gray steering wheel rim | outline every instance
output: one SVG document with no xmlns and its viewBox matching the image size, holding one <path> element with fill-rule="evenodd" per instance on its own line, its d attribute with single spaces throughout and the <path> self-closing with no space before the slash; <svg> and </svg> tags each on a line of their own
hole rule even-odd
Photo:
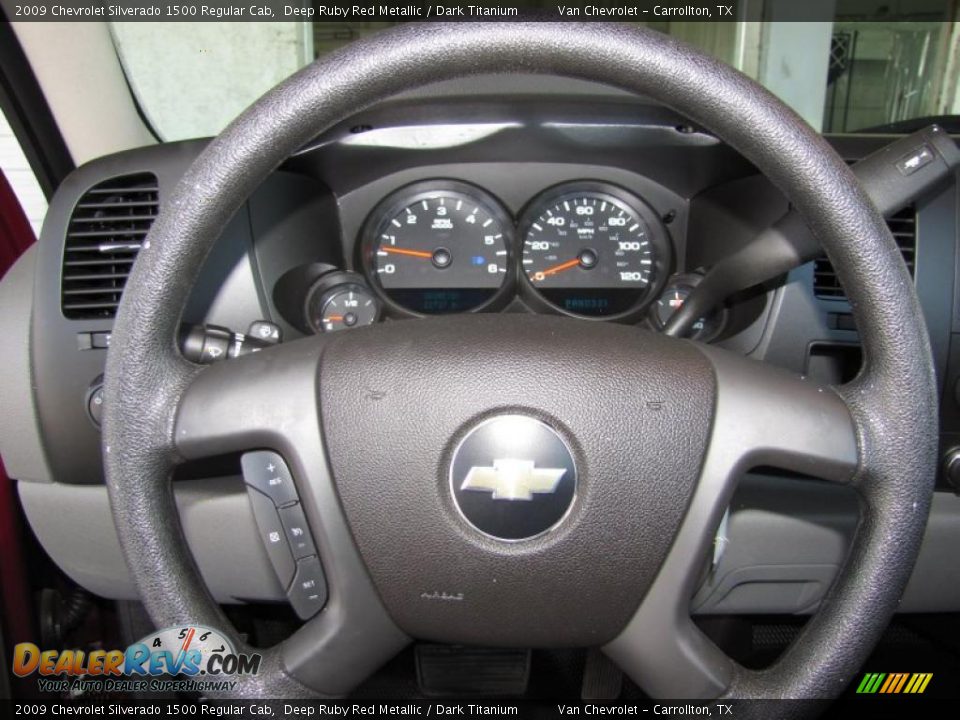
<svg viewBox="0 0 960 720">
<path fill-rule="evenodd" d="M 932 493 L 936 452 L 937 403 L 931 352 L 918 300 L 886 225 L 842 161 L 815 132 L 771 94 L 741 74 L 677 41 L 650 31 L 602 24 L 462 24 L 400 27 L 349 47 L 299 71 L 244 112 L 201 154 L 163 206 L 132 272 L 115 325 L 107 364 L 104 427 L 104 460 L 113 513 L 129 569 L 154 620 L 162 626 L 190 620 L 226 624 L 205 590 L 183 540 L 168 478 L 176 459 L 172 437 L 178 400 L 198 370 L 180 357 L 175 340 L 181 313 L 205 256 L 233 213 L 271 171 L 315 136 L 354 113 L 392 94 L 439 80 L 497 71 L 544 73 L 602 82 L 656 99 L 712 131 L 747 157 L 785 193 L 823 244 L 845 286 L 861 334 L 866 366 L 856 381 L 840 389 L 856 424 L 862 464 L 853 480 L 868 510 L 844 570 L 822 607 L 784 657 L 767 672 L 738 672 L 727 692 L 734 697 L 831 697 L 842 691 L 892 616 L 918 552 Z M 297 697 L 311 692 L 286 673 L 276 648 L 267 652 L 264 673 L 240 685 L 241 694 Z"/>
</svg>

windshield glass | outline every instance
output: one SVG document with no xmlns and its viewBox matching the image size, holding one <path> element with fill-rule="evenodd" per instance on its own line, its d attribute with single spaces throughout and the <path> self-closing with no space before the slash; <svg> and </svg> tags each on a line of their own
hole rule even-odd
<svg viewBox="0 0 960 720">
<path fill-rule="evenodd" d="M 770 89 L 820 131 L 835 133 L 909 130 L 911 120 L 960 114 L 960 23 L 952 18 L 953 0 L 836 0 L 829 21 L 648 22 L 639 24 L 677 37 L 734 66 Z M 111 22 L 111 33 L 131 88 L 144 115 L 162 140 L 176 140 L 215 135 L 250 103 L 282 79 L 314 59 L 396 23 L 389 22 L 302 22 L 161 23 Z M 779 0 L 766 0 L 764 18 Z"/>
</svg>

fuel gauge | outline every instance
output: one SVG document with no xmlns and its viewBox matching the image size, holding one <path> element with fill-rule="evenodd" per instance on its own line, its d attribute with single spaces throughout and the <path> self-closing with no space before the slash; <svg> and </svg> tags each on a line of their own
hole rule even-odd
<svg viewBox="0 0 960 720">
<path fill-rule="evenodd" d="M 700 279 L 698 275 L 678 276 L 671 279 L 658 299 L 651 308 L 651 318 L 654 324 L 658 329 L 662 329 L 677 310 L 681 307 L 688 296 Z M 691 327 L 688 337 L 706 342 L 715 338 L 721 331 L 725 322 L 726 314 L 724 310 L 711 312 L 707 317 L 698 319 Z"/>
<path fill-rule="evenodd" d="M 330 288 L 325 291 L 312 293 L 308 302 L 307 313 L 311 326 L 318 332 L 333 332 L 373 324 L 379 318 L 380 310 L 379 304 L 370 289 L 359 283 L 344 283 Z"/>
</svg>

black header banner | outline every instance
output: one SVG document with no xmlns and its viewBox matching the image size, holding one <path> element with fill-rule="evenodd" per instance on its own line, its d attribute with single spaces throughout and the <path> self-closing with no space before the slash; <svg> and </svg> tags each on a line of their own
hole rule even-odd
<svg viewBox="0 0 960 720">
<path fill-rule="evenodd" d="M 0 0 L 7 20 L 14 22 L 92 22 L 115 21 L 164 22 L 281 22 L 300 21 L 323 22 L 382 22 L 499 21 L 532 20 L 550 22 L 580 21 L 667 22 L 727 22 L 749 20 L 808 21 L 833 21 L 832 12 L 828 14 L 824 3 L 809 3 L 781 0 L 767 4 L 748 3 L 743 0 L 593 0 L 561 0 L 554 2 L 539 0 L 475 0 L 426 3 L 391 0 L 375 2 L 326 2 L 322 0 L 202 0 L 179 0 L 174 2 L 141 0 Z"/>
</svg>

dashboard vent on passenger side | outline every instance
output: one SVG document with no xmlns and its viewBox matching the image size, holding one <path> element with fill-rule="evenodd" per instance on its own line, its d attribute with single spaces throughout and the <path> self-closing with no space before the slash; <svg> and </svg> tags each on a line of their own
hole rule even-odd
<svg viewBox="0 0 960 720">
<path fill-rule="evenodd" d="M 61 284 L 61 306 L 64 316 L 70 319 L 114 318 L 123 289 L 142 243 L 158 212 L 158 180 L 152 173 L 141 173 L 106 180 L 87 190 L 74 208 L 67 230 Z"/>
<path fill-rule="evenodd" d="M 915 269 L 916 239 L 916 214 L 915 207 L 911 205 L 887 219 L 887 223 L 899 248 L 911 277 L 914 277 Z M 817 298 L 832 300 L 842 300 L 847 299 L 831 263 L 826 257 L 822 257 L 814 262 L 814 293 Z"/>
</svg>

